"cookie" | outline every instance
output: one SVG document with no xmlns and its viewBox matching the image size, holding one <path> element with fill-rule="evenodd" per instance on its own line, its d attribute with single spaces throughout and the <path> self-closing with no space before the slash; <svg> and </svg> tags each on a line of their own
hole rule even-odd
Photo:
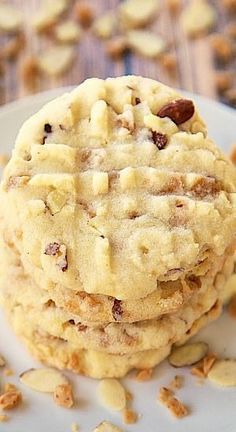
<svg viewBox="0 0 236 432">
<path fill-rule="evenodd" d="M 174 343 L 182 338 L 192 326 L 194 322 L 211 309 L 219 299 L 219 292 L 224 291 L 225 277 L 223 269 L 214 277 L 214 285 L 211 277 L 202 282 L 202 287 L 193 296 L 178 312 L 164 315 L 160 318 L 132 323 L 94 323 L 86 321 L 81 322 L 77 316 L 68 313 L 63 309 L 58 307 L 50 300 L 45 302 L 45 294 L 41 295 L 41 293 L 28 277 L 23 275 L 17 278 L 13 278 L 9 275 L 4 285 L 4 307 L 9 310 L 20 309 L 22 316 L 27 316 L 28 321 L 35 327 L 39 327 L 44 331 L 55 337 L 65 340 L 70 344 L 80 349 L 86 349 L 100 351 L 115 354 L 130 354 L 141 351 L 161 348 L 169 343 Z M 9 267 L 9 273 L 13 273 Z M 218 279 L 220 279 L 220 283 L 218 287 Z M 230 261 L 233 262 L 233 256 Z"/>
<path fill-rule="evenodd" d="M 157 365 L 169 355 L 171 348 L 171 344 L 158 350 L 153 350 L 140 352 L 129 355 L 116 355 L 103 352 L 78 349 L 67 342 L 54 337 L 40 330 L 40 328 L 33 327 L 23 314 L 22 317 L 20 309 L 17 308 L 9 313 L 9 319 L 15 331 L 26 345 L 29 350 L 37 359 L 46 364 L 61 369 L 67 369 L 77 373 L 96 378 L 114 377 L 121 378 L 134 368 L 141 369 L 148 369 Z M 216 310 L 214 306 L 213 312 L 209 311 L 206 315 L 202 316 L 195 324 L 198 330 L 206 325 L 216 318 Z M 187 340 L 189 337 L 190 332 L 186 336 Z M 191 336 L 195 333 L 192 331 Z"/>
<path fill-rule="evenodd" d="M 24 124 L 18 136 L 12 158 L 5 170 L 0 196 L 5 228 L 11 227 L 15 237 L 14 241 L 21 252 L 24 265 L 28 264 L 33 277 L 39 271 L 41 288 L 60 284 L 73 291 L 104 295 L 123 300 L 133 300 L 146 297 L 156 290 L 158 281 L 173 281 L 202 271 L 200 266 L 212 262 L 213 258 L 224 254 L 236 231 L 235 205 L 236 173 L 231 163 L 222 154 L 207 136 L 206 129 L 193 102 L 185 99 L 173 90 L 155 81 L 139 77 L 129 76 L 104 80 L 94 79 L 87 80 L 76 89 L 48 104 Z"/>
</svg>

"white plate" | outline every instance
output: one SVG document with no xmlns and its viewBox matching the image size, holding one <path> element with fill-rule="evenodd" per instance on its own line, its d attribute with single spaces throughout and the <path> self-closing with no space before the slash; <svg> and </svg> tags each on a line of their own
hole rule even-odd
<svg viewBox="0 0 236 432">
<path fill-rule="evenodd" d="M 172 368 L 165 362 L 156 368 L 155 375 L 151 382 L 143 383 L 136 383 L 132 378 L 132 374 L 124 380 L 124 384 L 134 395 L 133 408 L 142 416 L 137 424 L 123 427 L 120 413 L 112 413 L 102 408 L 96 394 L 97 382 L 91 379 L 70 375 L 74 384 L 75 392 L 78 397 L 78 406 L 71 410 L 62 409 L 55 405 L 50 395 L 36 393 L 22 386 L 22 390 L 24 397 L 24 406 L 10 413 L 10 422 L 0 424 L 0 432 L 70 432 L 71 423 L 75 422 L 79 424 L 81 432 L 90 432 L 101 420 L 108 419 L 127 431 L 144 432 L 168 432 L 172 431 L 179 432 L 189 431 L 194 432 L 236 432 L 236 389 L 221 389 L 214 387 L 207 381 L 202 387 L 196 386 L 196 379 L 190 375 L 189 370 L 177 370 Z M 16 134 L 22 122 L 49 100 L 62 93 L 66 89 L 60 89 L 31 97 L 4 107 L 0 109 L 0 125 L 1 137 L 0 152 L 10 152 L 12 148 Z M 236 141 L 236 116 L 234 111 L 222 105 L 195 95 L 189 95 L 195 99 L 209 127 L 210 134 L 224 150 L 228 152 L 230 144 Z M 13 377 L 6 378 L 7 381 L 18 383 L 17 376 L 24 370 L 39 365 L 30 356 L 14 335 L 1 312 L 0 317 L 1 334 L 0 339 L 0 353 L 4 355 L 15 373 Z M 212 324 L 198 335 L 197 339 L 209 342 L 211 349 L 223 356 L 236 356 L 236 321 L 232 319 L 225 313 L 218 321 Z M 178 393 L 180 399 L 188 405 L 192 412 L 190 416 L 178 421 L 172 418 L 167 410 L 156 401 L 158 389 L 163 385 L 167 385 L 176 373 L 185 374 L 186 385 Z"/>
</svg>

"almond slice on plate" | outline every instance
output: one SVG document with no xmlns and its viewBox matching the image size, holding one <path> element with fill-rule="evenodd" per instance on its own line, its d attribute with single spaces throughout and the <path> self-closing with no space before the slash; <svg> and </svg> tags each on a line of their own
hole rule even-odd
<svg viewBox="0 0 236 432">
<path fill-rule="evenodd" d="M 206 355 L 208 351 L 208 345 L 204 342 L 195 342 L 197 343 L 188 344 L 174 349 L 168 358 L 170 364 L 175 367 L 183 367 L 192 365 L 198 362 L 203 359 Z"/>
<path fill-rule="evenodd" d="M 122 430 L 108 421 L 105 421 L 103 422 L 95 428 L 94 432 L 122 432 Z"/>
<path fill-rule="evenodd" d="M 22 16 L 19 10 L 5 3 L 1 2 L 0 5 L 0 32 L 13 33 L 20 30 L 22 26 L 23 23 Z"/>
<path fill-rule="evenodd" d="M 101 401 L 106 407 L 116 411 L 119 411 L 125 408 L 126 404 L 126 393 L 124 388 L 117 379 L 104 379 L 99 383 L 98 390 Z"/>
<path fill-rule="evenodd" d="M 145 30 L 132 30 L 127 32 L 127 44 L 129 48 L 139 53 L 140 54 L 150 58 L 155 58 L 159 56 L 166 48 L 166 44 L 164 40 L 159 36 L 149 31 Z"/>
<path fill-rule="evenodd" d="M 39 369 L 31 369 L 22 373 L 20 376 L 20 380 L 23 384 L 32 389 L 39 392 L 54 393 L 58 386 L 68 384 L 68 380 L 62 373 L 55 369 L 51 368 L 41 368 Z"/>
<path fill-rule="evenodd" d="M 227 387 L 236 386 L 236 361 L 235 359 L 229 360 L 220 360 L 215 362 L 215 363 L 208 374 L 208 376 L 209 380 L 215 384 L 220 386 Z"/>
<path fill-rule="evenodd" d="M 62 46 L 58 45 L 50 48 L 40 55 L 38 59 L 39 69 L 40 67 L 41 71 L 51 76 L 57 76 L 61 75 L 67 71 L 71 65 L 73 61 L 74 57 L 74 51 L 73 47 L 64 45 Z"/>
</svg>

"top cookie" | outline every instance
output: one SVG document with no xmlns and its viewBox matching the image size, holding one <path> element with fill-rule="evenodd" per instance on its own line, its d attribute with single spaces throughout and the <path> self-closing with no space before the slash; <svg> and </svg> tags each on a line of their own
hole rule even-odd
<svg viewBox="0 0 236 432">
<path fill-rule="evenodd" d="M 193 102 L 182 98 L 178 93 L 158 82 L 140 77 L 128 76 L 104 80 L 90 78 L 73 91 L 49 103 L 24 124 L 18 136 L 11 160 L 5 170 L 1 191 L 1 200 L 4 223 L 15 231 L 15 242 L 32 269 L 32 277 L 35 268 L 42 270 L 41 284 L 52 287 L 59 282 L 69 289 L 113 296 L 119 299 L 132 299 L 145 297 L 156 289 L 158 281 L 176 280 L 189 274 L 203 274 L 207 262 L 215 256 L 223 255 L 236 233 L 236 169 L 207 136 L 206 128 L 197 111 Z"/>
</svg>

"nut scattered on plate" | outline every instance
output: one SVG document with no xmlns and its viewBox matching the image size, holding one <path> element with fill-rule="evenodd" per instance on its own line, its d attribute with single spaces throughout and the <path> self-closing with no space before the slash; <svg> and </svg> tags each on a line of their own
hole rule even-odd
<svg viewBox="0 0 236 432">
<path fill-rule="evenodd" d="M 9 391 L 5 392 L 0 395 L 0 409 L 6 410 L 10 410 L 14 408 L 19 405 L 22 400 L 22 395 L 20 391 L 16 390 L 14 391 Z"/>
<path fill-rule="evenodd" d="M 226 26 L 225 31 L 228 37 L 229 37 L 234 40 L 236 39 L 236 22 L 231 22 L 233 23 L 230 23 Z"/>
<path fill-rule="evenodd" d="M 23 62 L 21 67 L 20 74 L 22 80 L 25 87 L 30 90 L 32 91 L 36 90 L 38 82 L 39 74 L 39 67 L 37 58 L 33 57 L 26 57 Z"/>
<path fill-rule="evenodd" d="M 178 375 L 176 375 L 170 383 L 169 386 L 170 389 L 174 391 L 175 390 L 177 390 L 183 387 L 184 383 L 184 376 Z"/>
<path fill-rule="evenodd" d="M 20 380 L 23 384 L 32 389 L 36 391 L 49 393 L 53 393 L 56 389 L 60 385 L 68 384 L 68 380 L 62 373 L 55 369 L 51 368 L 41 368 L 39 369 L 30 369 L 24 372 L 20 376 Z"/>
<path fill-rule="evenodd" d="M 168 358 L 170 364 L 175 367 L 183 367 L 192 365 L 198 362 L 205 357 L 208 351 L 208 345 L 204 342 L 195 342 L 197 343 L 186 344 L 186 345 L 175 348 L 173 350 Z"/>
<path fill-rule="evenodd" d="M 10 33 L 14 33 L 18 31 L 22 28 L 23 22 L 22 16 L 21 12 L 14 7 L 6 3 L 2 2 L 0 4 L 0 33 L 3 32 Z"/>
<path fill-rule="evenodd" d="M 150 31 L 144 30 L 132 30 L 127 32 L 127 44 L 129 48 L 146 57 L 152 58 L 156 58 L 162 53 L 163 53 L 166 48 L 166 44 L 164 40 L 159 36 L 155 34 Z"/>
<path fill-rule="evenodd" d="M 100 399 L 104 406 L 110 409 L 117 411 L 123 410 L 126 406 L 126 393 L 124 388 L 117 379 L 105 379 L 101 380 L 98 386 L 98 390 Z"/>
<path fill-rule="evenodd" d="M 160 402 L 177 418 L 181 418 L 187 416 L 189 413 L 189 411 L 185 405 L 173 395 L 173 391 L 167 388 L 163 387 L 160 389 L 159 398 Z"/>
<path fill-rule="evenodd" d="M 64 43 L 74 43 L 79 41 L 81 37 L 82 33 L 80 28 L 78 24 L 77 25 L 74 21 L 68 20 L 57 25 L 55 29 L 55 36 L 58 41 Z"/>
<path fill-rule="evenodd" d="M 41 53 L 38 59 L 38 63 L 40 70 L 48 75 L 53 76 L 57 76 L 61 75 L 67 71 L 71 65 L 74 59 L 74 50 L 72 46 L 64 45 L 57 45 L 59 46 L 54 46 Z"/>
<path fill-rule="evenodd" d="M 14 373 L 12 369 L 10 368 L 4 368 L 3 371 L 3 375 L 6 376 L 10 376 L 14 375 Z"/>
<path fill-rule="evenodd" d="M 136 380 L 140 382 L 147 381 L 151 379 L 153 374 L 153 369 L 144 369 L 139 371 L 138 371 L 136 375 Z"/>
<path fill-rule="evenodd" d="M 25 45 L 25 37 L 23 33 L 19 33 L 11 38 L 2 48 L 2 52 L 1 54 L 4 60 L 14 60 L 18 55 Z"/>
<path fill-rule="evenodd" d="M 158 12 L 160 4 L 159 0 L 126 0 L 121 3 L 119 10 L 121 24 L 124 28 L 129 29 L 135 28 L 142 27 L 146 25 L 155 18 L 157 12 Z"/>
<path fill-rule="evenodd" d="M 57 386 L 53 394 L 53 398 L 57 405 L 67 408 L 71 408 L 74 404 L 74 399 L 73 395 L 72 388 L 71 384 L 67 383 L 65 384 L 61 384 Z"/>
<path fill-rule="evenodd" d="M 196 37 L 208 33 L 214 26 L 216 22 L 216 12 L 213 6 L 206 0 L 192 0 L 184 9 L 181 15 L 181 22 L 184 30 L 186 34 L 190 37 Z"/>
<path fill-rule="evenodd" d="M 218 360 L 213 366 L 210 371 L 208 375 L 209 380 L 215 384 L 220 386 L 227 387 L 236 386 L 236 361 L 235 359 L 231 360 L 229 359 L 227 360 Z"/>
<path fill-rule="evenodd" d="M 138 418 L 137 413 L 136 413 L 131 409 L 127 409 L 126 407 L 123 411 L 122 415 L 123 421 L 126 424 L 133 424 L 137 422 Z"/>
<path fill-rule="evenodd" d="M 93 432 L 123 432 L 122 430 L 113 424 L 108 421 L 104 421 L 95 428 Z"/>
<path fill-rule="evenodd" d="M 215 76 L 215 83 L 218 93 L 222 93 L 231 88 L 233 84 L 233 78 L 234 78 L 232 73 L 228 71 L 225 71 L 221 72 L 217 72 Z"/>
<path fill-rule="evenodd" d="M 176 55 L 171 53 L 164 53 L 160 58 L 160 60 L 161 64 L 166 71 L 167 71 L 170 76 L 176 76 L 178 63 Z"/>
</svg>

